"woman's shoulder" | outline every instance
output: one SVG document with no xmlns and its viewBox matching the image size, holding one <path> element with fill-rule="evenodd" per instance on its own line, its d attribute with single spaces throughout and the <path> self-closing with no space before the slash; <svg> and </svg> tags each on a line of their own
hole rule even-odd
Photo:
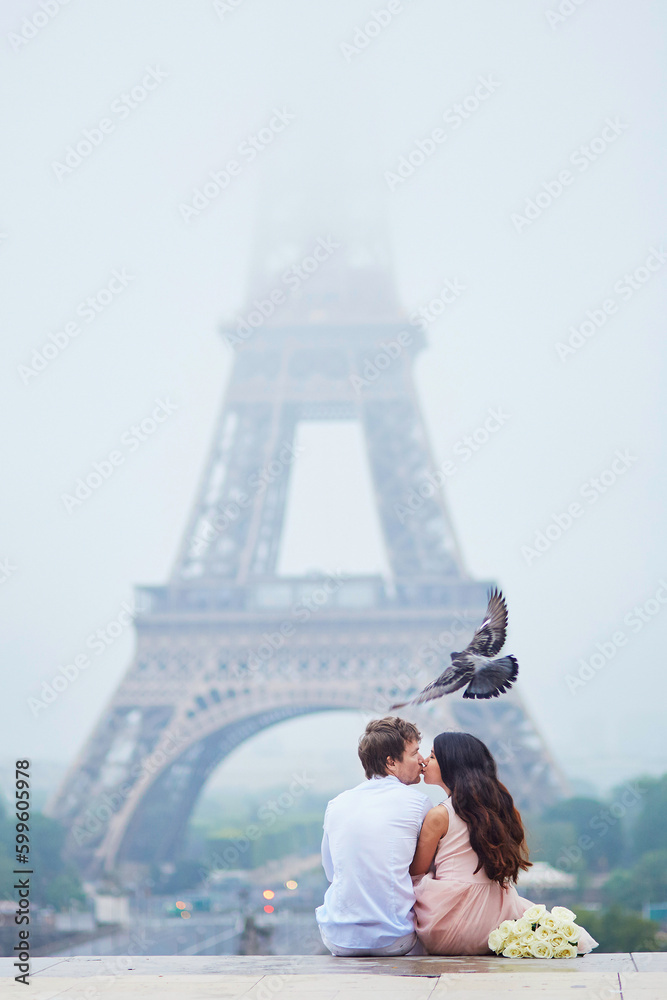
<svg viewBox="0 0 667 1000">
<path fill-rule="evenodd" d="M 438 808 L 440 809 L 442 813 L 446 813 L 450 821 L 450 825 L 453 822 L 456 827 L 467 827 L 467 825 L 463 819 L 459 816 L 454 807 L 451 797 L 447 797 L 440 803 Z"/>
<path fill-rule="evenodd" d="M 424 821 L 424 825 L 427 829 L 436 830 L 446 830 L 449 824 L 449 812 L 444 802 L 431 808 L 427 814 Z"/>
</svg>

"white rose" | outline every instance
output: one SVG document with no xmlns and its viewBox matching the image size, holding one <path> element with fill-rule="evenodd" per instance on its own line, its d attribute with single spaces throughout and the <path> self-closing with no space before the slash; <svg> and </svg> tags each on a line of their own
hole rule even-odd
<svg viewBox="0 0 667 1000">
<path fill-rule="evenodd" d="M 573 922 L 576 918 L 576 914 L 568 908 L 559 906 L 554 906 L 551 911 L 551 915 L 558 920 L 568 922 Z"/>
<path fill-rule="evenodd" d="M 538 904 L 529 908 L 524 912 L 523 917 L 533 923 L 537 923 L 546 912 L 546 906 L 543 904 Z"/>
<path fill-rule="evenodd" d="M 529 920 L 525 916 L 518 919 L 514 922 L 516 929 L 516 933 L 520 935 L 528 931 L 532 931 L 533 926 L 533 922 Z"/>
<path fill-rule="evenodd" d="M 499 925 L 498 930 L 505 934 L 515 933 L 516 929 L 517 921 L 513 920 L 505 920 Z"/>
<path fill-rule="evenodd" d="M 577 946 L 575 945 L 566 944 L 566 945 L 554 950 L 553 958 L 573 958 L 577 957 Z"/>
<path fill-rule="evenodd" d="M 503 957 L 513 958 L 517 958 L 522 957 L 522 949 L 520 945 L 516 943 L 509 943 L 504 949 L 502 953 Z"/>
<path fill-rule="evenodd" d="M 561 922 L 550 914 L 546 913 L 539 921 L 539 925 L 542 927 L 546 927 L 553 931 L 559 930 Z"/>
<path fill-rule="evenodd" d="M 583 930 L 583 928 L 572 922 L 561 922 L 557 931 L 561 934 L 570 942 L 574 943 L 578 942 Z"/>
<path fill-rule="evenodd" d="M 538 940 L 529 945 L 530 954 L 534 956 L 534 957 L 547 959 L 553 957 L 553 950 L 550 943 L 548 941 Z"/>
<path fill-rule="evenodd" d="M 530 945 L 535 939 L 532 930 L 525 931 L 514 939 L 515 943 L 519 944 L 526 952 Z"/>
<path fill-rule="evenodd" d="M 506 943 L 506 935 L 501 932 L 499 928 L 494 930 L 489 934 L 488 945 L 490 949 L 498 954 L 502 951 Z"/>
<path fill-rule="evenodd" d="M 559 932 L 555 932 L 551 937 L 550 943 L 555 952 L 569 945 L 568 939 Z"/>
</svg>

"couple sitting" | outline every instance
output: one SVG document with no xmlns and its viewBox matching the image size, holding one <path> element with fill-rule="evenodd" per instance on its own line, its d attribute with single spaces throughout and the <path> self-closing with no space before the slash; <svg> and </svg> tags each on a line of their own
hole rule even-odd
<svg viewBox="0 0 667 1000">
<path fill-rule="evenodd" d="M 368 780 L 336 797 L 327 805 L 322 846 L 323 867 L 331 884 L 316 914 L 323 943 L 336 956 L 397 956 L 409 954 L 466 955 L 489 954 L 488 936 L 503 920 L 519 918 L 533 903 L 519 896 L 513 883 L 530 864 L 521 819 L 505 786 L 499 782 L 495 763 L 487 747 L 472 735 L 450 731 L 436 736 L 431 754 L 426 761 L 420 754 L 420 734 L 415 726 L 399 717 L 370 721 L 359 742 L 359 755 Z M 425 783 L 441 787 L 448 797 L 434 808 L 428 798 L 416 788 L 423 774 Z M 588 952 L 597 944 L 585 931 L 579 942 L 579 952 Z"/>
</svg>

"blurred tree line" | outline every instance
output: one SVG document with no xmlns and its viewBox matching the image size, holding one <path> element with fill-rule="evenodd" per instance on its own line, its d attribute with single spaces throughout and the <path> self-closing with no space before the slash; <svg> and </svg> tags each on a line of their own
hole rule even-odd
<svg viewBox="0 0 667 1000">
<path fill-rule="evenodd" d="M 74 867 L 65 863 L 62 858 L 62 850 L 65 837 L 65 832 L 59 823 L 37 811 L 32 812 L 29 823 L 30 851 L 28 865 L 17 864 L 15 854 L 15 817 L 9 812 L 0 798 L 0 899 L 16 900 L 16 892 L 13 887 L 17 877 L 14 873 L 14 869 L 30 868 L 33 872 L 30 876 L 31 903 L 43 906 L 51 906 L 57 910 L 67 910 L 72 904 L 85 903 L 85 896 L 79 876 Z"/>
</svg>

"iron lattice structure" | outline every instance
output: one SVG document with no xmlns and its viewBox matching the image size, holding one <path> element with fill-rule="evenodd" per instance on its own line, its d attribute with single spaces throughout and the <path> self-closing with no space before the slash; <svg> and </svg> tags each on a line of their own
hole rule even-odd
<svg viewBox="0 0 667 1000">
<path fill-rule="evenodd" d="M 69 849 L 91 875 L 125 864 L 175 859 L 197 796 L 210 773 L 240 743 L 274 723 L 310 713 L 336 709 L 386 714 L 390 703 L 407 698 L 441 670 L 453 643 L 442 647 L 441 634 L 464 629 L 460 648 L 484 612 L 489 581 L 473 581 L 464 571 L 440 490 L 425 486 L 434 468 L 412 378 L 413 358 L 424 342 L 420 331 L 401 322 L 386 274 L 380 270 L 339 268 L 325 286 L 313 281 L 307 296 L 287 303 L 280 314 L 238 341 L 231 377 L 203 477 L 171 578 L 165 586 L 138 588 L 135 659 L 49 809 L 67 828 Z M 297 423 L 315 419 L 359 421 L 364 433 L 374 492 L 390 570 L 389 577 L 283 577 L 276 572 Z M 537 808 L 559 797 L 565 786 L 515 688 L 509 694 L 487 703 L 448 697 L 412 713 L 417 722 L 430 712 L 430 727 L 470 730 L 486 742 L 499 758 L 501 773 L 520 806 Z M 395 512 L 411 496 L 419 498 L 408 517 Z"/>
</svg>

